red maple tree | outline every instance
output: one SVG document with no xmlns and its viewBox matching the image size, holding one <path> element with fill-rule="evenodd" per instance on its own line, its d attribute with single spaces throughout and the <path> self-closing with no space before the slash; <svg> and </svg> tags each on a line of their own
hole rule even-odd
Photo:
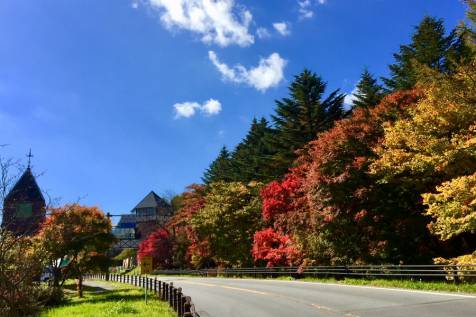
<svg viewBox="0 0 476 317">
<path fill-rule="evenodd" d="M 163 269 L 172 267 L 172 245 L 169 232 L 163 228 L 159 228 L 154 231 L 144 240 L 139 244 L 139 250 L 138 248 L 137 258 L 139 263 L 144 256 L 151 256 L 153 260 L 153 268 L 161 268 Z"/>
<path fill-rule="evenodd" d="M 254 238 L 252 252 L 253 258 L 255 262 L 264 261 L 267 267 L 284 266 L 289 266 L 297 263 L 300 257 L 300 253 L 288 235 L 283 235 L 274 231 L 271 227 L 263 230 L 259 231 L 254 234 Z"/>
</svg>

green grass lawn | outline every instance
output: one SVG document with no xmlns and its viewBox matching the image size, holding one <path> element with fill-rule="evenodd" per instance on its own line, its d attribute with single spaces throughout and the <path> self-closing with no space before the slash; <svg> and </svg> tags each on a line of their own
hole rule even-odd
<svg viewBox="0 0 476 317">
<path fill-rule="evenodd" d="M 467 293 L 476 293 L 476 283 L 465 283 L 455 284 L 450 282 L 440 281 L 417 281 L 394 279 L 366 279 L 346 278 L 342 280 L 338 280 L 331 278 L 324 279 L 320 278 L 304 278 L 300 281 L 332 283 L 353 285 L 381 287 L 396 288 L 400 288 L 416 290 L 448 292 Z"/>
<path fill-rule="evenodd" d="M 63 305 L 51 308 L 40 315 L 40 317 L 66 317 L 64 316 L 87 317 L 143 316 L 166 317 L 176 317 L 176 313 L 169 307 L 168 303 L 156 299 L 151 294 L 146 305 L 145 303 L 143 290 L 126 285 L 117 283 L 109 283 L 106 285 L 114 285 L 118 289 L 107 291 L 99 291 L 95 288 L 85 286 L 84 297 L 79 299 L 74 292 L 75 285 L 70 283 L 65 286 L 66 301 Z"/>
</svg>

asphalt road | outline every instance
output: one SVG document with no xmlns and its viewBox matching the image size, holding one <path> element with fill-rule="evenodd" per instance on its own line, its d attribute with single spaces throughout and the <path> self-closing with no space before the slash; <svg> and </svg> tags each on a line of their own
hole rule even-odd
<svg viewBox="0 0 476 317">
<path fill-rule="evenodd" d="M 442 293 L 343 285 L 306 282 L 269 280 L 202 278 L 160 277 L 162 281 L 173 282 L 175 286 L 180 286 L 186 295 L 191 296 L 197 310 L 201 317 L 305 317 L 309 316 L 342 317 L 385 317 L 396 316 L 441 317 L 445 316 L 476 317 L 476 296 Z"/>
</svg>

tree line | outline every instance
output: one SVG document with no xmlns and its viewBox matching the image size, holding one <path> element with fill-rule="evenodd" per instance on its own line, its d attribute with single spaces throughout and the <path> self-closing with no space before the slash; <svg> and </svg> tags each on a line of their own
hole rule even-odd
<svg viewBox="0 0 476 317">
<path fill-rule="evenodd" d="M 379 79 L 364 68 L 350 108 L 344 105 L 345 96 L 340 90 L 328 91 L 324 79 L 307 68 L 296 76 L 289 87 L 289 96 L 277 101 L 269 122 L 266 118 L 254 118 L 247 134 L 233 150 L 223 147 L 203 176 L 203 184 L 190 186 L 186 192 L 173 199 L 178 211 L 165 228 L 157 229 L 161 233 L 149 237 L 140 247 L 138 256 L 153 255 L 155 266 L 165 268 L 175 267 L 254 266 L 390 263 L 394 264 L 463 263 L 476 263 L 476 76 L 475 33 L 476 1 L 468 1 L 467 21 L 448 33 L 444 27 L 443 20 L 427 16 L 416 26 L 409 43 L 401 46 L 389 68 L 389 77 Z"/>
</svg>

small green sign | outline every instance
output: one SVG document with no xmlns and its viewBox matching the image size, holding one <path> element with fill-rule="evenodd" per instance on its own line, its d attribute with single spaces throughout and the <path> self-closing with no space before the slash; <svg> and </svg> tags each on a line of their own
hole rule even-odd
<svg viewBox="0 0 476 317">
<path fill-rule="evenodd" d="M 32 216 L 32 210 L 33 208 L 32 203 L 18 203 L 16 207 L 16 217 L 19 218 L 27 218 Z"/>
</svg>

